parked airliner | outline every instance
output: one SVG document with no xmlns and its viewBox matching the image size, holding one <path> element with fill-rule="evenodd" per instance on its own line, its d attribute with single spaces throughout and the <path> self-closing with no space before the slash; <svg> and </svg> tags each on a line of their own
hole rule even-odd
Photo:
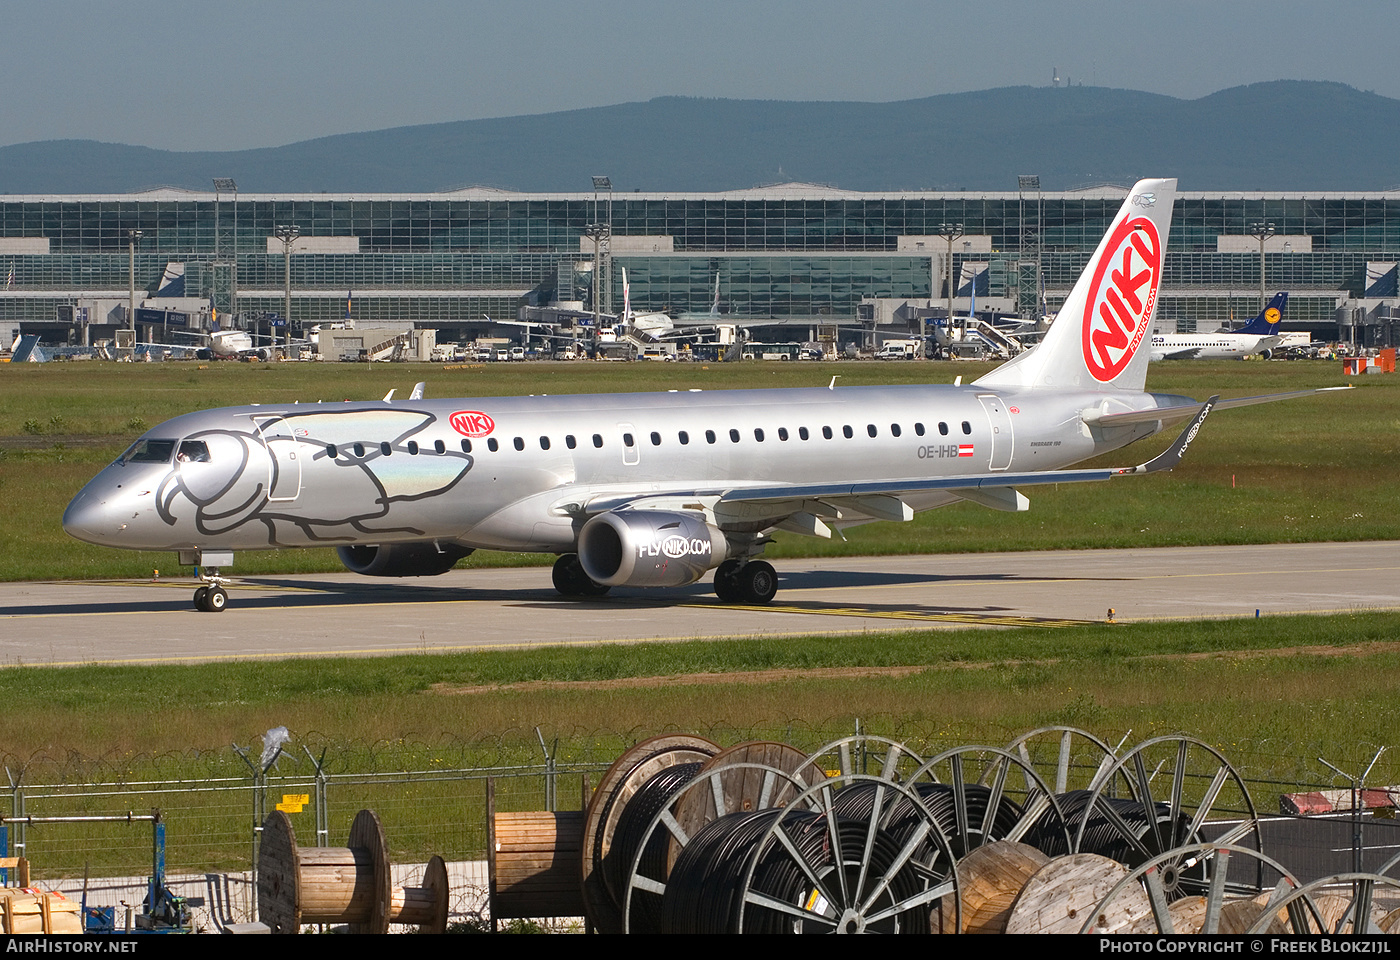
<svg viewBox="0 0 1400 960">
<path fill-rule="evenodd" d="M 199 571 L 196 607 L 219 612 L 229 600 L 221 573 L 239 550 L 333 545 L 350 571 L 373 576 L 440 575 L 476 548 L 555 553 L 553 584 L 565 596 L 596 596 L 615 586 L 677 588 L 714 572 L 715 591 L 724 602 L 765 603 L 776 594 L 777 574 L 759 555 L 778 531 L 826 538 L 845 527 L 877 520 L 907 521 L 920 511 L 964 500 L 1011 512 L 1028 509 L 1021 486 L 1097 480 L 1169 469 L 1181 458 L 1209 411 L 1313 392 L 1200 403 L 1187 397 L 1143 392 L 1149 356 L 1145 340 L 1159 289 L 1176 181 L 1147 179 L 1134 186 L 1041 344 L 968 385 L 828 388 L 450 400 L 417 399 L 325 405 L 280 404 L 208 410 L 175 418 L 147 432 L 75 497 L 64 515 L 64 529 L 85 542 L 132 549 L 171 550 Z M 1067 466 L 1130 444 L 1182 419 L 1191 421 L 1171 449 L 1138 466 L 1073 470 Z"/>
<path fill-rule="evenodd" d="M 1156 361 L 1167 359 L 1236 359 L 1256 354 L 1268 358 L 1273 350 L 1283 339 L 1278 332 L 1288 297 L 1287 292 L 1280 292 L 1273 297 L 1262 311 L 1248 324 L 1238 330 L 1206 334 L 1161 334 L 1152 336 L 1150 346 L 1151 360 Z"/>
</svg>

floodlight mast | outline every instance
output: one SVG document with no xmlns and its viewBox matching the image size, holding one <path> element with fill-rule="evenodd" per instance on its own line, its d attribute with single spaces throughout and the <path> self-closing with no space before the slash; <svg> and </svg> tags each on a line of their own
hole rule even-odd
<svg viewBox="0 0 1400 960">
<path fill-rule="evenodd" d="M 136 328 L 135 321 L 135 289 L 134 250 L 136 241 L 143 236 L 143 231 L 138 229 L 128 229 L 127 233 L 129 245 L 129 285 L 128 328 L 134 332 Z"/>
<path fill-rule="evenodd" d="M 221 306 L 230 320 L 237 315 L 237 185 L 233 178 L 217 177 L 212 179 L 215 193 L 215 249 L 212 267 L 212 279 L 211 302 L 216 312 Z M 232 228 L 226 232 L 222 226 L 221 203 L 225 195 L 230 195 L 233 203 Z"/>
<path fill-rule="evenodd" d="M 605 310 L 611 314 L 611 241 L 612 219 L 612 184 L 609 176 L 592 176 L 592 182 L 594 193 L 592 222 L 586 228 L 586 235 L 592 237 L 594 246 L 593 269 L 594 346 L 596 350 L 601 313 Z M 605 219 L 599 219 L 599 194 L 605 192 L 607 196 Z"/>
<path fill-rule="evenodd" d="M 946 239 L 948 248 L 945 270 L 947 282 L 947 314 L 948 334 L 951 338 L 953 332 L 953 307 L 954 285 L 953 262 L 953 242 L 964 234 L 964 223 L 939 223 L 936 228 L 938 234 Z"/>
<path fill-rule="evenodd" d="M 1276 227 L 1273 222 L 1263 221 L 1255 221 L 1249 224 L 1249 235 L 1257 239 L 1259 243 L 1259 266 L 1260 290 L 1259 311 L 1262 313 L 1267 303 L 1266 294 L 1265 253 L 1265 242 L 1276 234 Z"/>
<path fill-rule="evenodd" d="M 274 235 L 283 243 L 284 265 L 284 310 L 283 321 L 284 325 L 285 357 L 290 359 L 291 327 L 290 317 L 291 311 L 291 273 L 290 269 L 292 249 L 300 233 L 300 225 L 290 224 L 284 224 L 275 226 Z M 274 346 L 276 341 L 274 332 L 273 340 Z"/>
</svg>

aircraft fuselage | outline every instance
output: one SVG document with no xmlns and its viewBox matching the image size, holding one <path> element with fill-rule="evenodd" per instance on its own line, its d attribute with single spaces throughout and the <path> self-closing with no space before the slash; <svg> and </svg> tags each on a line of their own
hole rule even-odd
<svg viewBox="0 0 1400 960">
<path fill-rule="evenodd" d="M 1032 472 L 1062 468 L 1156 432 L 1157 422 L 1094 431 L 1081 418 L 1088 408 L 1117 412 L 1152 408 L 1182 400 L 1146 394 L 988 390 L 970 386 L 906 386 L 475 399 L 237 407 L 190 413 L 155 427 L 141 441 L 160 445 L 143 460 L 125 456 L 94 477 L 65 513 L 64 527 L 78 538 L 105 545 L 150 550 L 229 550 L 446 540 L 466 546 L 566 553 L 576 547 L 580 517 L 592 502 L 672 495 L 719 495 L 731 487 Z M 933 490 L 904 497 L 916 512 L 959 500 L 956 494 Z"/>
</svg>

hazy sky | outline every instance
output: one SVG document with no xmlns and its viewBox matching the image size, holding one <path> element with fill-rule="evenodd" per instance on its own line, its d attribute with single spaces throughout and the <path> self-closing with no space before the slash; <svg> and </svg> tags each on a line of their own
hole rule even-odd
<svg viewBox="0 0 1400 960">
<path fill-rule="evenodd" d="M 94 139 L 173 149 L 231 149 L 277 145 L 326 135 L 423 123 L 546 112 L 676 95 L 753 99 L 886 101 L 1013 85 L 1049 85 L 1053 69 L 1076 82 L 1196 98 L 1227 87 L 1273 79 L 1333 80 L 1400 99 L 1395 52 L 1400 6 L 1395 0 L 1038 0 L 805 0 L 717 0 L 713 2 L 430 0 L 228 0 L 217 4 L 200 0 L 51 0 L 41 3 L 0 0 L 4 41 L 0 62 L 0 145 L 58 138 Z"/>
</svg>

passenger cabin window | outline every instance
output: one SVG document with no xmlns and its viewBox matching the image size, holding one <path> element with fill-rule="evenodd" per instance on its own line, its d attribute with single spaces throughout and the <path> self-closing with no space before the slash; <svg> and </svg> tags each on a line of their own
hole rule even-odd
<svg viewBox="0 0 1400 960">
<path fill-rule="evenodd" d="M 513 440 L 513 444 L 514 448 L 518 451 L 523 451 L 524 447 L 524 443 L 523 438 L 519 437 L 515 437 Z"/>
<path fill-rule="evenodd" d="M 822 434 L 825 439 L 830 440 L 833 438 L 833 432 L 830 426 L 822 426 Z"/>
<path fill-rule="evenodd" d="M 781 441 L 787 441 L 789 438 L 789 434 L 787 428 L 781 426 L 778 430 L 778 436 Z"/>
<path fill-rule="evenodd" d="M 655 446 L 659 446 L 661 443 L 661 436 L 659 432 L 652 431 L 650 434 L 651 443 Z"/>
<path fill-rule="evenodd" d="M 804 426 L 799 428 L 798 434 L 800 439 L 804 441 L 809 440 L 810 436 L 809 430 Z"/>
<path fill-rule="evenodd" d="M 592 437 L 592 441 L 595 448 L 602 448 L 603 444 L 603 437 L 599 434 L 594 434 Z"/>
<path fill-rule="evenodd" d="M 738 429 L 731 428 L 729 431 L 729 436 L 732 442 L 737 444 L 740 440 L 740 435 Z"/>
<path fill-rule="evenodd" d="M 577 443 L 575 435 L 566 435 L 565 439 L 566 447 L 571 450 L 576 448 Z"/>
<path fill-rule="evenodd" d="M 551 445 L 550 437 L 542 436 L 539 439 L 540 448 L 543 450 L 549 450 Z"/>
<path fill-rule="evenodd" d="M 364 446 L 360 443 L 353 444 L 353 453 L 356 458 L 363 458 L 365 455 L 365 451 Z"/>
<path fill-rule="evenodd" d="M 380 442 L 380 449 L 381 455 L 386 457 L 391 455 L 391 448 L 389 442 Z"/>
<path fill-rule="evenodd" d="M 419 451 L 419 446 L 416 441 L 408 441 L 407 446 L 407 450 L 410 455 L 417 455 Z"/>
<path fill-rule="evenodd" d="M 970 422 L 966 421 L 961 422 L 961 427 L 963 434 L 970 435 L 972 431 L 971 427 Z"/>
<path fill-rule="evenodd" d="M 920 422 L 916 422 L 914 428 L 917 436 L 925 436 L 925 429 L 924 425 Z"/>
<path fill-rule="evenodd" d="M 498 451 L 499 445 L 496 438 L 489 438 L 487 444 L 489 451 L 494 452 Z"/>
<path fill-rule="evenodd" d="M 326 448 L 326 456 L 331 459 L 336 459 L 338 455 L 337 446 L 333 444 L 328 444 Z"/>
<path fill-rule="evenodd" d="M 705 435 L 707 443 L 712 444 L 716 443 L 717 436 L 713 430 L 706 430 Z"/>
<path fill-rule="evenodd" d="M 876 437 L 878 432 L 877 427 L 873 424 L 867 424 L 867 432 L 869 437 L 874 438 Z"/>
<path fill-rule="evenodd" d="M 843 435 L 845 438 L 849 439 L 853 437 L 853 428 L 849 425 L 844 425 L 842 429 Z"/>
<path fill-rule="evenodd" d="M 445 454 L 446 448 L 445 442 L 440 439 L 434 442 L 434 448 L 436 453 L 440 455 Z"/>
<path fill-rule="evenodd" d="M 147 462 L 166 463 L 170 462 L 176 446 L 176 441 L 170 440 L 150 439 L 152 440 L 139 440 L 128 449 L 121 459 L 121 463 L 134 462 Z"/>
<path fill-rule="evenodd" d="M 896 423 L 892 423 L 890 427 L 891 433 L 893 437 L 897 438 L 901 436 L 901 429 L 900 425 Z"/>
<path fill-rule="evenodd" d="M 624 446 L 631 448 L 635 445 L 633 435 L 630 433 L 624 433 L 622 439 L 623 439 Z"/>
<path fill-rule="evenodd" d="M 470 439 L 463 439 L 461 442 L 461 448 L 464 453 L 471 453 L 472 449 L 472 444 Z"/>
<path fill-rule="evenodd" d="M 177 462 L 189 462 L 206 463 L 210 461 L 209 451 L 205 441 L 187 440 L 180 443 L 177 455 Z"/>
<path fill-rule="evenodd" d="M 754 432 L 755 440 L 758 442 L 763 442 L 765 438 L 764 431 L 760 428 L 755 428 Z"/>
<path fill-rule="evenodd" d="M 678 434 L 678 440 L 681 445 L 688 445 L 689 441 L 689 436 L 687 431 L 681 430 Z"/>
<path fill-rule="evenodd" d="M 946 436 L 949 432 L 947 422 L 940 422 L 938 426 L 939 431 L 940 435 Z"/>
</svg>

